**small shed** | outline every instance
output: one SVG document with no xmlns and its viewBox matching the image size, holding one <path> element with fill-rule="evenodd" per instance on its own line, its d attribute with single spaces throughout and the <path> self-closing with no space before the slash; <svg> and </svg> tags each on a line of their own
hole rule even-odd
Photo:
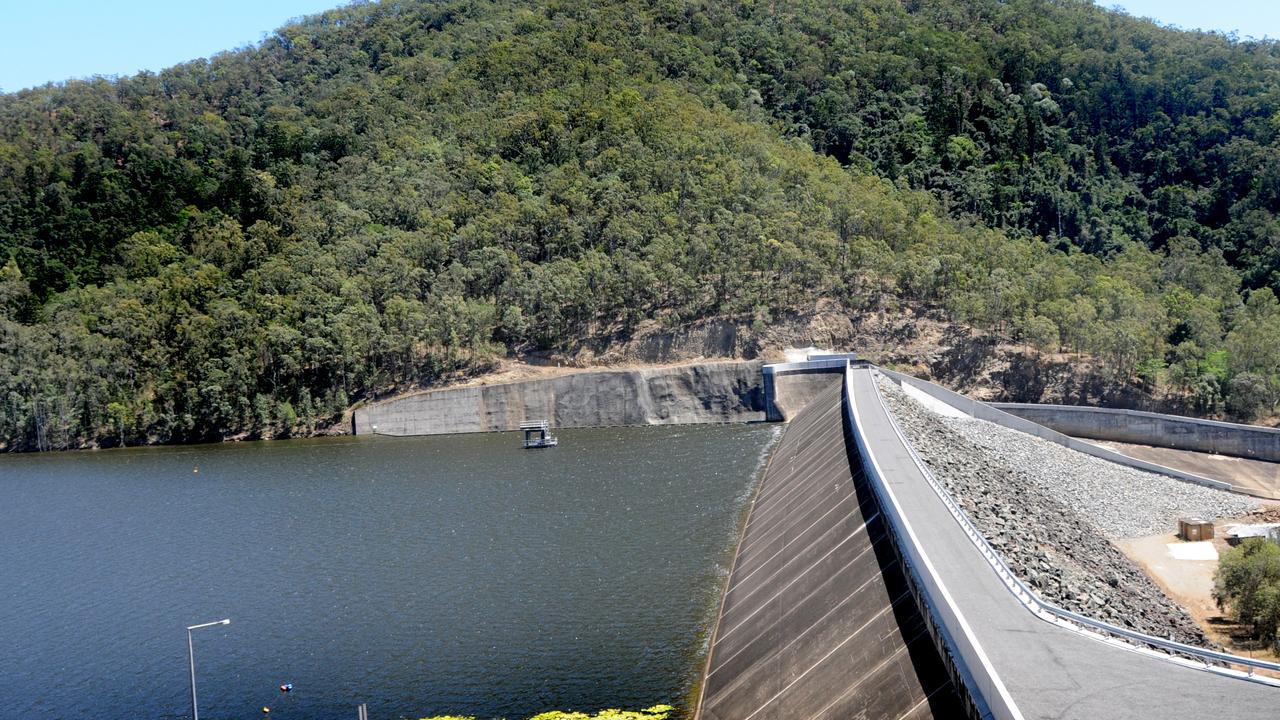
<svg viewBox="0 0 1280 720">
<path fill-rule="evenodd" d="M 1179 520 L 1179 527 L 1178 534 L 1183 540 L 1193 542 L 1211 540 L 1214 536 L 1214 527 L 1212 523 L 1200 518 L 1184 518 Z"/>
</svg>

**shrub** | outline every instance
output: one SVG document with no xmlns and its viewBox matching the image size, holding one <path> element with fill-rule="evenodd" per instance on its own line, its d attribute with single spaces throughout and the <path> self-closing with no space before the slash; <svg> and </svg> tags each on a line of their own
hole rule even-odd
<svg viewBox="0 0 1280 720">
<path fill-rule="evenodd" d="M 551 711 L 538 714 L 529 720 L 667 720 L 673 710 L 672 706 L 659 704 L 640 711 L 626 711 L 615 709 L 602 710 L 594 714 L 575 712 Z M 477 720 L 473 717 L 455 716 L 450 715 L 425 718 L 420 720 Z"/>
<path fill-rule="evenodd" d="M 666 720 L 673 709 L 670 705 L 656 705 L 641 711 L 624 711 L 616 709 L 607 709 L 591 715 L 585 713 L 553 711 L 534 716 L 531 720 Z"/>
<path fill-rule="evenodd" d="M 1215 575 L 1214 598 L 1220 609 L 1229 610 L 1239 622 L 1250 625 L 1257 636 L 1266 641 L 1275 641 L 1280 620 L 1280 546 L 1263 538 L 1250 538 L 1223 555 Z"/>
<path fill-rule="evenodd" d="M 1272 403 L 1271 391 L 1266 378 L 1254 373 L 1239 373 L 1229 381 L 1226 406 L 1229 413 L 1239 420 L 1250 421 L 1254 419 Z"/>
</svg>

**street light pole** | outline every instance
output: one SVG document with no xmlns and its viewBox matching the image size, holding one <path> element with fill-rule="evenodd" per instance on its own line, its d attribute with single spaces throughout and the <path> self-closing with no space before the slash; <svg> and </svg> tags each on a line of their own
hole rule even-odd
<svg viewBox="0 0 1280 720">
<path fill-rule="evenodd" d="M 190 626 L 186 628 L 188 636 L 190 677 L 191 683 L 191 696 L 192 702 L 193 720 L 199 720 L 198 711 L 196 689 L 196 680 L 194 662 L 194 655 L 192 633 L 193 630 L 219 625 L 230 625 L 230 619 L 223 619 L 223 620 Z"/>
</svg>

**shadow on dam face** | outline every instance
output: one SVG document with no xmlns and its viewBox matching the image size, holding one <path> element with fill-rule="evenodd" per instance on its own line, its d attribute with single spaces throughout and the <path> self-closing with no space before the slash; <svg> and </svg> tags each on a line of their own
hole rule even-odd
<svg viewBox="0 0 1280 720">
<path fill-rule="evenodd" d="M 862 474 L 841 401 L 841 374 L 832 374 L 830 383 L 790 423 L 772 458 L 745 525 L 715 630 L 697 716 L 706 720 L 790 720 L 794 718 L 953 718 L 966 716 L 966 704 L 961 700 L 919 609 L 879 511 L 878 502 Z"/>
</svg>

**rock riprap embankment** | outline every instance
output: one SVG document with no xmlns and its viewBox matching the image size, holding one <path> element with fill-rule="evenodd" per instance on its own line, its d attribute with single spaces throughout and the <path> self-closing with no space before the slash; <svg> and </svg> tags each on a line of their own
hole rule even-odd
<svg viewBox="0 0 1280 720">
<path fill-rule="evenodd" d="M 1037 437 L 985 421 L 969 418 L 943 418 L 948 426 L 988 452 L 988 456 L 1005 465 L 1055 498 L 1080 512 L 1112 538 L 1130 538 L 1175 532 L 1178 518 L 1197 517 L 1209 519 L 1240 516 L 1261 508 L 1260 504 L 1246 496 L 1129 467 L 1084 454 Z"/>
<path fill-rule="evenodd" d="M 906 436 L 937 479 L 949 490 L 994 548 L 1002 554 L 1009 567 L 1046 600 L 1064 608 L 1120 626 L 1194 645 L 1216 648 L 1187 612 L 1164 594 L 1151 580 L 1106 538 L 1103 528 L 1090 519 L 1090 506 L 1080 506 L 1045 489 L 1043 478 L 1033 478 L 1022 467 L 1023 461 L 985 447 L 951 424 L 982 421 L 946 421 L 907 396 L 895 384 L 882 379 L 881 386 L 885 399 Z M 1075 468 L 1050 466 L 1039 469 L 1065 485 L 1074 482 Z M 1022 453 L 1011 444 L 1005 446 L 1008 455 Z M 1131 504 L 1127 509 L 1137 514 L 1147 511 Z"/>
</svg>

